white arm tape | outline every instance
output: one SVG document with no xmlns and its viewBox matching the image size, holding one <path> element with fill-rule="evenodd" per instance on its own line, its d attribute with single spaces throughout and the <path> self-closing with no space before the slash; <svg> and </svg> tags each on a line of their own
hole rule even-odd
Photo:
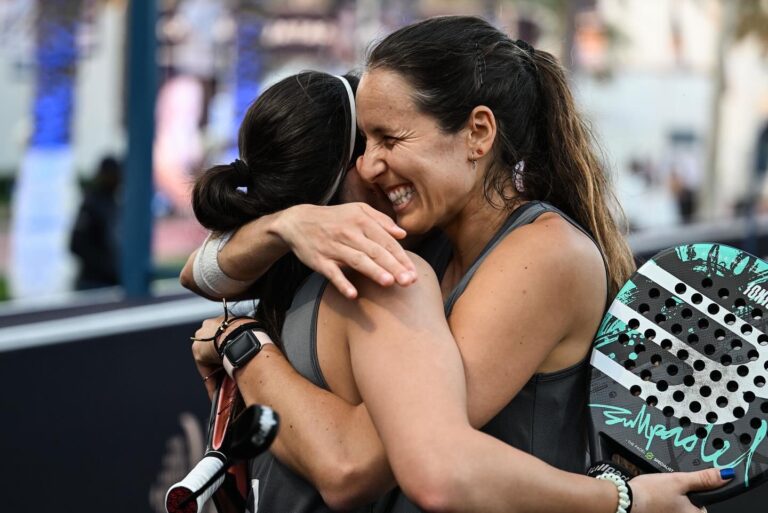
<svg viewBox="0 0 768 513">
<path fill-rule="evenodd" d="M 198 288 L 207 295 L 217 297 L 224 298 L 240 294 L 253 284 L 256 280 L 246 281 L 235 280 L 226 275 L 219 265 L 218 260 L 218 254 L 234 233 L 230 231 L 216 238 L 212 233 L 207 237 L 198 251 L 193 264 L 193 279 Z"/>
</svg>

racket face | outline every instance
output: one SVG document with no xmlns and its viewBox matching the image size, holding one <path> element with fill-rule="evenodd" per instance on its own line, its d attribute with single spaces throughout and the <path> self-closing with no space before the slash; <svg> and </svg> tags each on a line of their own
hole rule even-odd
<svg viewBox="0 0 768 513">
<path fill-rule="evenodd" d="M 618 294 L 603 320 L 593 346 L 590 390 L 591 446 L 593 461 L 612 459 L 643 472 L 695 471 L 713 467 L 734 467 L 737 476 L 720 490 L 698 494 L 695 500 L 702 504 L 715 503 L 750 489 L 763 481 L 768 465 L 768 385 L 768 263 L 732 247 L 716 244 L 696 244 L 668 248 L 640 267 Z"/>
</svg>

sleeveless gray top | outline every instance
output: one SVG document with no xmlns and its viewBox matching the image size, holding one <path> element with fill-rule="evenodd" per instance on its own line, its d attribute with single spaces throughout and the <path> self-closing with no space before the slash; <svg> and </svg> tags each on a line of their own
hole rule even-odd
<svg viewBox="0 0 768 513">
<path fill-rule="evenodd" d="M 506 443 L 531 454 L 560 469 L 583 474 L 587 464 L 587 411 L 589 358 L 588 357 L 568 368 L 551 373 L 535 374 L 506 406 L 480 430 Z M 445 317 L 449 317 L 455 304 L 488 254 L 510 233 L 516 228 L 530 223 L 546 212 L 556 212 L 592 239 L 591 235 L 561 211 L 544 202 L 532 201 L 517 208 L 486 246 L 473 264 L 445 300 Z M 422 511 L 396 489 L 378 502 L 376 512 L 409 513 Z M 437 274 L 441 275 L 451 257 L 449 249 L 442 252 Z"/>
</svg>

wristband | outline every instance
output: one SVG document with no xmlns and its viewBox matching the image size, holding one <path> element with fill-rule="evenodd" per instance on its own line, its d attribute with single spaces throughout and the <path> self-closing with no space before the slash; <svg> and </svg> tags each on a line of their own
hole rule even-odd
<svg viewBox="0 0 768 513">
<path fill-rule="evenodd" d="M 218 260 L 218 254 L 231 237 L 234 232 L 227 232 L 216 238 L 213 233 L 209 234 L 197 253 L 193 265 L 193 279 L 198 288 L 208 296 L 217 297 L 225 297 L 240 294 L 256 281 L 247 281 L 236 280 L 226 275 L 219 265 Z"/>
</svg>

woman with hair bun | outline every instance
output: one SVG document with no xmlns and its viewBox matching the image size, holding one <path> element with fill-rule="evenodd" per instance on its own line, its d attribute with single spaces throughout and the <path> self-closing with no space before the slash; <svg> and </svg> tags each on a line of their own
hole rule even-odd
<svg viewBox="0 0 768 513">
<path fill-rule="evenodd" d="M 328 507 L 346 509 L 363 504 L 393 486 L 393 475 L 405 495 L 396 492 L 377 502 L 377 511 L 555 512 L 623 512 L 629 501 L 625 485 L 579 475 L 585 465 L 587 354 L 608 300 L 632 271 L 631 256 L 610 213 L 611 194 L 588 133 L 575 108 L 562 71 L 552 55 L 511 39 L 478 17 L 443 17 L 416 23 L 394 32 L 373 48 L 357 92 L 358 123 L 366 137 L 365 154 L 357 160 L 357 172 L 376 192 L 385 194 L 400 226 L 410 235 L 424 235 L 439 227 L 447 239 L 445 247 L 429 256 L 437 274 L 423 258 L 409 254 L 419 279 L 402 280 L 407 287 L 383 287 L 354 271 L 347 276 L 358 298 L 326 286 L 317 274 L 307 281 L 313 293 L 295 298 L 281 331 L 284 354 L 269 344 L 234 374 L 245 401 L 270 404 L 282 415 L 284 427 L 273 452 L 317 487 Z M 703 472 L 639 476 L 632 481 L 634 513 L 696 511 L 685 493 L 719 487 L 725 482 L 715 468 Z M 215 353 L 195 343 L 198 365 L 217 365 Z M 239 247 L 241 267 L 249 244 L 236 238 L 222 251 Z M 198 335 L 211 335 L 218 322 L 205 322 Z M 304 250 L 314 242 L 293 240 L 289 246 Z M 367 232 L 352 238 L 360 249 Z M 238 267 L 222 259 L 224 271 Z"/>
</svg>

